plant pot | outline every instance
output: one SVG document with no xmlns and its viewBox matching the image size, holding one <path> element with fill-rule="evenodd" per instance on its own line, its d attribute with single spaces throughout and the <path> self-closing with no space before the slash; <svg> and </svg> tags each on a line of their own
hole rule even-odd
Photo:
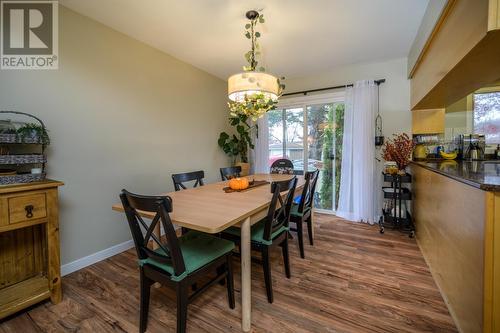
<svg viewBox="0 0 500 333">
<path fill-rule="evenodd" d="M 236 165 L 234 166 L 240 166 L 241 168 L 241 176 L 248 176 L 250 171 L 250 163 L 238 162 L 234 164 Z"/>
</svg>

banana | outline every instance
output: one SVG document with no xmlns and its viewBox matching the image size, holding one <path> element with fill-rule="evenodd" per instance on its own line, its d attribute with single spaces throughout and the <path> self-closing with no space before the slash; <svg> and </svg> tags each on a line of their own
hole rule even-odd
<svg viewBox="0 0 500 333">
<path fill-rule="evenodd" d="M 442 151 L 440 151 L 440 156 L 445 159 L 450 160 L 454 160 L 457 156 L 457 152 L 446 153 Z"/>
</svg>

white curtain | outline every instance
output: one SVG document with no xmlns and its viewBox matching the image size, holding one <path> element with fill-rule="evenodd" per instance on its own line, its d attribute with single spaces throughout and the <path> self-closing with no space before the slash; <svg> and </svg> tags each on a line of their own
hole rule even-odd
<svg viewBox="0 0 500 333">
<path fill-rule="evenodd" d="M 254 142 L 255 149 L 251 150 L 250 154 L 251 158 L 251 172 L 256 174 L 261 173 L 269 173 L 269 138 L 268 117 L 266 113 L 263 117 L 257 120 L 258 130 L 258 137 L 254 132 L 252 138 Z"/>
<path fill-rule="evenodd" d="M 378 104 L 378 86 L 371 80 L 357 81 L 353 87 L 346 88 L 344 122 L 344 135 L 343 140 L 339 202 L 336 215 L 351 221 L 372 223 L 377 222 L 380 213 L 379 206 L 380 178 L 376 161 L 374 140 L 375 134 L 375 120 Z"/>
</svg>

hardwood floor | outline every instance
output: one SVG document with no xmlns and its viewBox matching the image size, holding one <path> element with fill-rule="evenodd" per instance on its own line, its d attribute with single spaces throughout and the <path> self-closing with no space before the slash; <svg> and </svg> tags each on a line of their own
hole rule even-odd
<svg viewBox="0 0 500 333">
<path fill-rule="evenodd" d="M 289 281 L 285 277 L 280 250 L 273 253 L 273 283 L 275 300 L 273 304 L 267 303 L 262 268 L 257 264 L 252 264 L 252 314 L 253 332 L 456 332 L 455 326 L 441 297 L 415 241 L 402 234 L 388 230 L 384 235 L 379 234 L 377 227 L 346 222 L 338 218 L 325 215 L 316 215 L 315 246 L 305 245 L 306 259 L 300 259 L 296 238 L 290 241 L 292 277 Z M 49 302 L 43 303 L 0 323 L 0 333 L 23 332 L 138 332 L 139 283 L 135 251 L 130 250 L 64 277 L 63 282 L 64 300 L 55 306 Z M 188 332 L 240 332 L 240 286 L 239 263 L 235 262 L 236 310 L 230 310 L 227 304 L 225 287 L 217 285 L 210 289 L 188 306 Z M 174 332 L 176 323 L 174 294 L 168 288 L 157 288 L 152 291 L 148 332 Z"/>
</svg>

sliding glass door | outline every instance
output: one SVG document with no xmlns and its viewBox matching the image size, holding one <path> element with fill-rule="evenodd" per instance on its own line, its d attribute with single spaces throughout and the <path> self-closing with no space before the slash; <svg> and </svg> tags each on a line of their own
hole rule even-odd
<svg viewBox="0 0 500 333">
<path fill-rule="evenodd" d="M 307 138 L 307 171 L 318 169 L 320 172 L 318 182 L 316 187 L 315 206 L 319 209 L 330 211 L 334 211 L 337 206 L 340 181 L 340 168 L 342 147 L 344 103 L 323 103 L 321 104 L 311 105 L 307 106 L 307 129 L 308 133 Z"/>
<path fill-rule="evenodd" d="M 290 107 L 287 107 L 286 100 L 281 108 L 268 113 L 269 125 L 269 164 L 280 158 L 286 158 L 292 160 L 296 174 L 303 174 L 308 171 L 320 170 L 315 197 L 315 208 L 327 212 L 334 212 L 337 206 L 340 181 L 340 170 L 342 146 L 344 105 L 342 95 L 336 94 L 327 98 L 296 98 L 290 101 Z"/>
</svg>

